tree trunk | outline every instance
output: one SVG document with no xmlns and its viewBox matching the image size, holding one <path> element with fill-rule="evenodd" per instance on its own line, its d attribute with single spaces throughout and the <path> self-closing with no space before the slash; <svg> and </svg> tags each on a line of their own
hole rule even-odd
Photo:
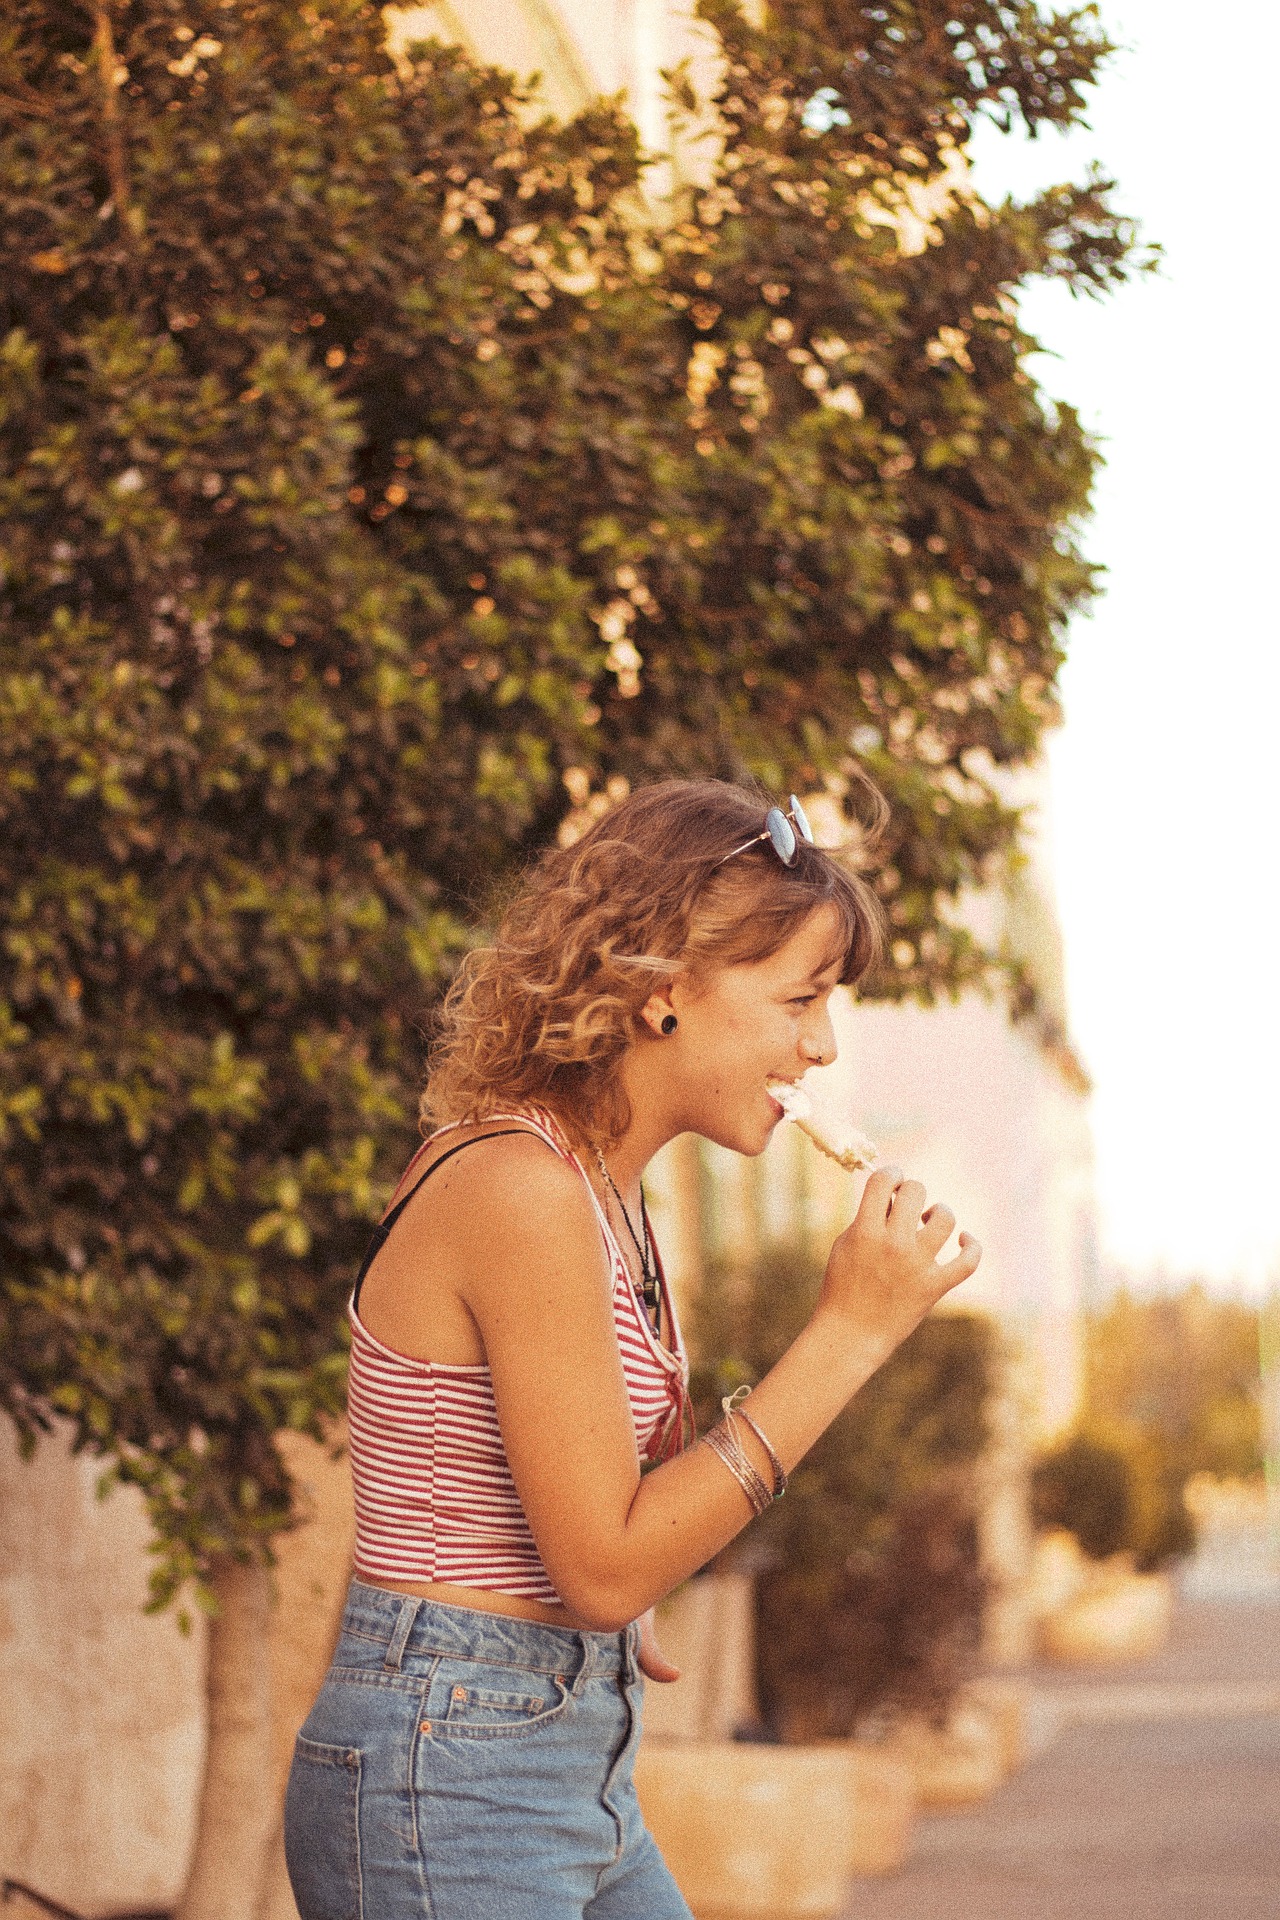
<svg viewBox="0 0 1280 1920">
<path fill-rule="evenodd" d="M 207 1678 L 208 1734 L 196 1839 L 188 1880 L 174 1920 L 256 1920 L 274 1810 L 271 1791 L 272 1733 L 269 1646 L 270 1588 L 267 1568 L 222 1559 L 211 1579 L 219 1610 L 209 1629 Z"/>
</svg>

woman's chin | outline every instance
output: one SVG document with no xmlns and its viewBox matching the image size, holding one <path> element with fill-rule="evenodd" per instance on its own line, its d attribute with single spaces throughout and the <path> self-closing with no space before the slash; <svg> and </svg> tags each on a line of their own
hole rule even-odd
<svg viewBox="0 0 1280 1920">
<path fill-rule="evenodd" d="M 784 1118 L 780 1108 L 770 1098 L 767 1112 L 744 1114 L 731 1124 L 723 1115 L 717 1115 L 714 1120 L 703 1132 L 712 1143 L 747 1157 L 758 1157 L 767 1149 L 779 1121 Z"/>
</svg>

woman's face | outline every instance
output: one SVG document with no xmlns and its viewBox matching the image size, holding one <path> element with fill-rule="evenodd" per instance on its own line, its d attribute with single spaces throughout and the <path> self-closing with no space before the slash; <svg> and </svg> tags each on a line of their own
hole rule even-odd
<svg viewBox="0 0 1280 1920">
<path fill-rule="evenodd" d="M 721 968 L 697 982 L 677 977 L 670 990 L 670 1005 L 678 1019 L 677 1031 L 661 1042 L 670 1090 L 685 1128 L 746 1155 L 762 1152 L 783 1112 L 767 1090 L 768 1081 L 796 1081 L 810 1066 L 835 1059 L 836 1042 L 829 1012 L 830 996 L 839 979 L 839 918 L 834 907 L 817 907 L 791 938 L 768 959 Z"/>
</svg>

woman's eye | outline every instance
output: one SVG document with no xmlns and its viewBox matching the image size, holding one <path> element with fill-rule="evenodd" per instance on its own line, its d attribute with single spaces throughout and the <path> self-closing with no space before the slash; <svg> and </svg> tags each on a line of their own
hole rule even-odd
<svg viewBox="0 0 1280 1920">
<path fill-rule="evenodd" d="M 796 1006 L 806 1006 L 815 1002 L 817 998 L 816 994 L 794 997 L 789 1004 Z"/>
</svg>

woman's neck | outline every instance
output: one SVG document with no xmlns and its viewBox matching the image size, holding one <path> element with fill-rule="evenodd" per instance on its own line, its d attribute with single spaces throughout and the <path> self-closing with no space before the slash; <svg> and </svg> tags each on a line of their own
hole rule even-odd
<svg viewBox="0 0 1280 1920">
<path fill-rule="evenodd" d="M 630 1204 L 633 1198 L 638 1204 L 640 1182 L 653 1156 L 687 1128 L 684 1121 L 675 1110 L 656 1047 L 651 1052 L 643 1043 L 625 1058 L 619 1071 L 630 1117 L 622 1137 L 604 1155 L 613 1179 Z"/>
</svg>

